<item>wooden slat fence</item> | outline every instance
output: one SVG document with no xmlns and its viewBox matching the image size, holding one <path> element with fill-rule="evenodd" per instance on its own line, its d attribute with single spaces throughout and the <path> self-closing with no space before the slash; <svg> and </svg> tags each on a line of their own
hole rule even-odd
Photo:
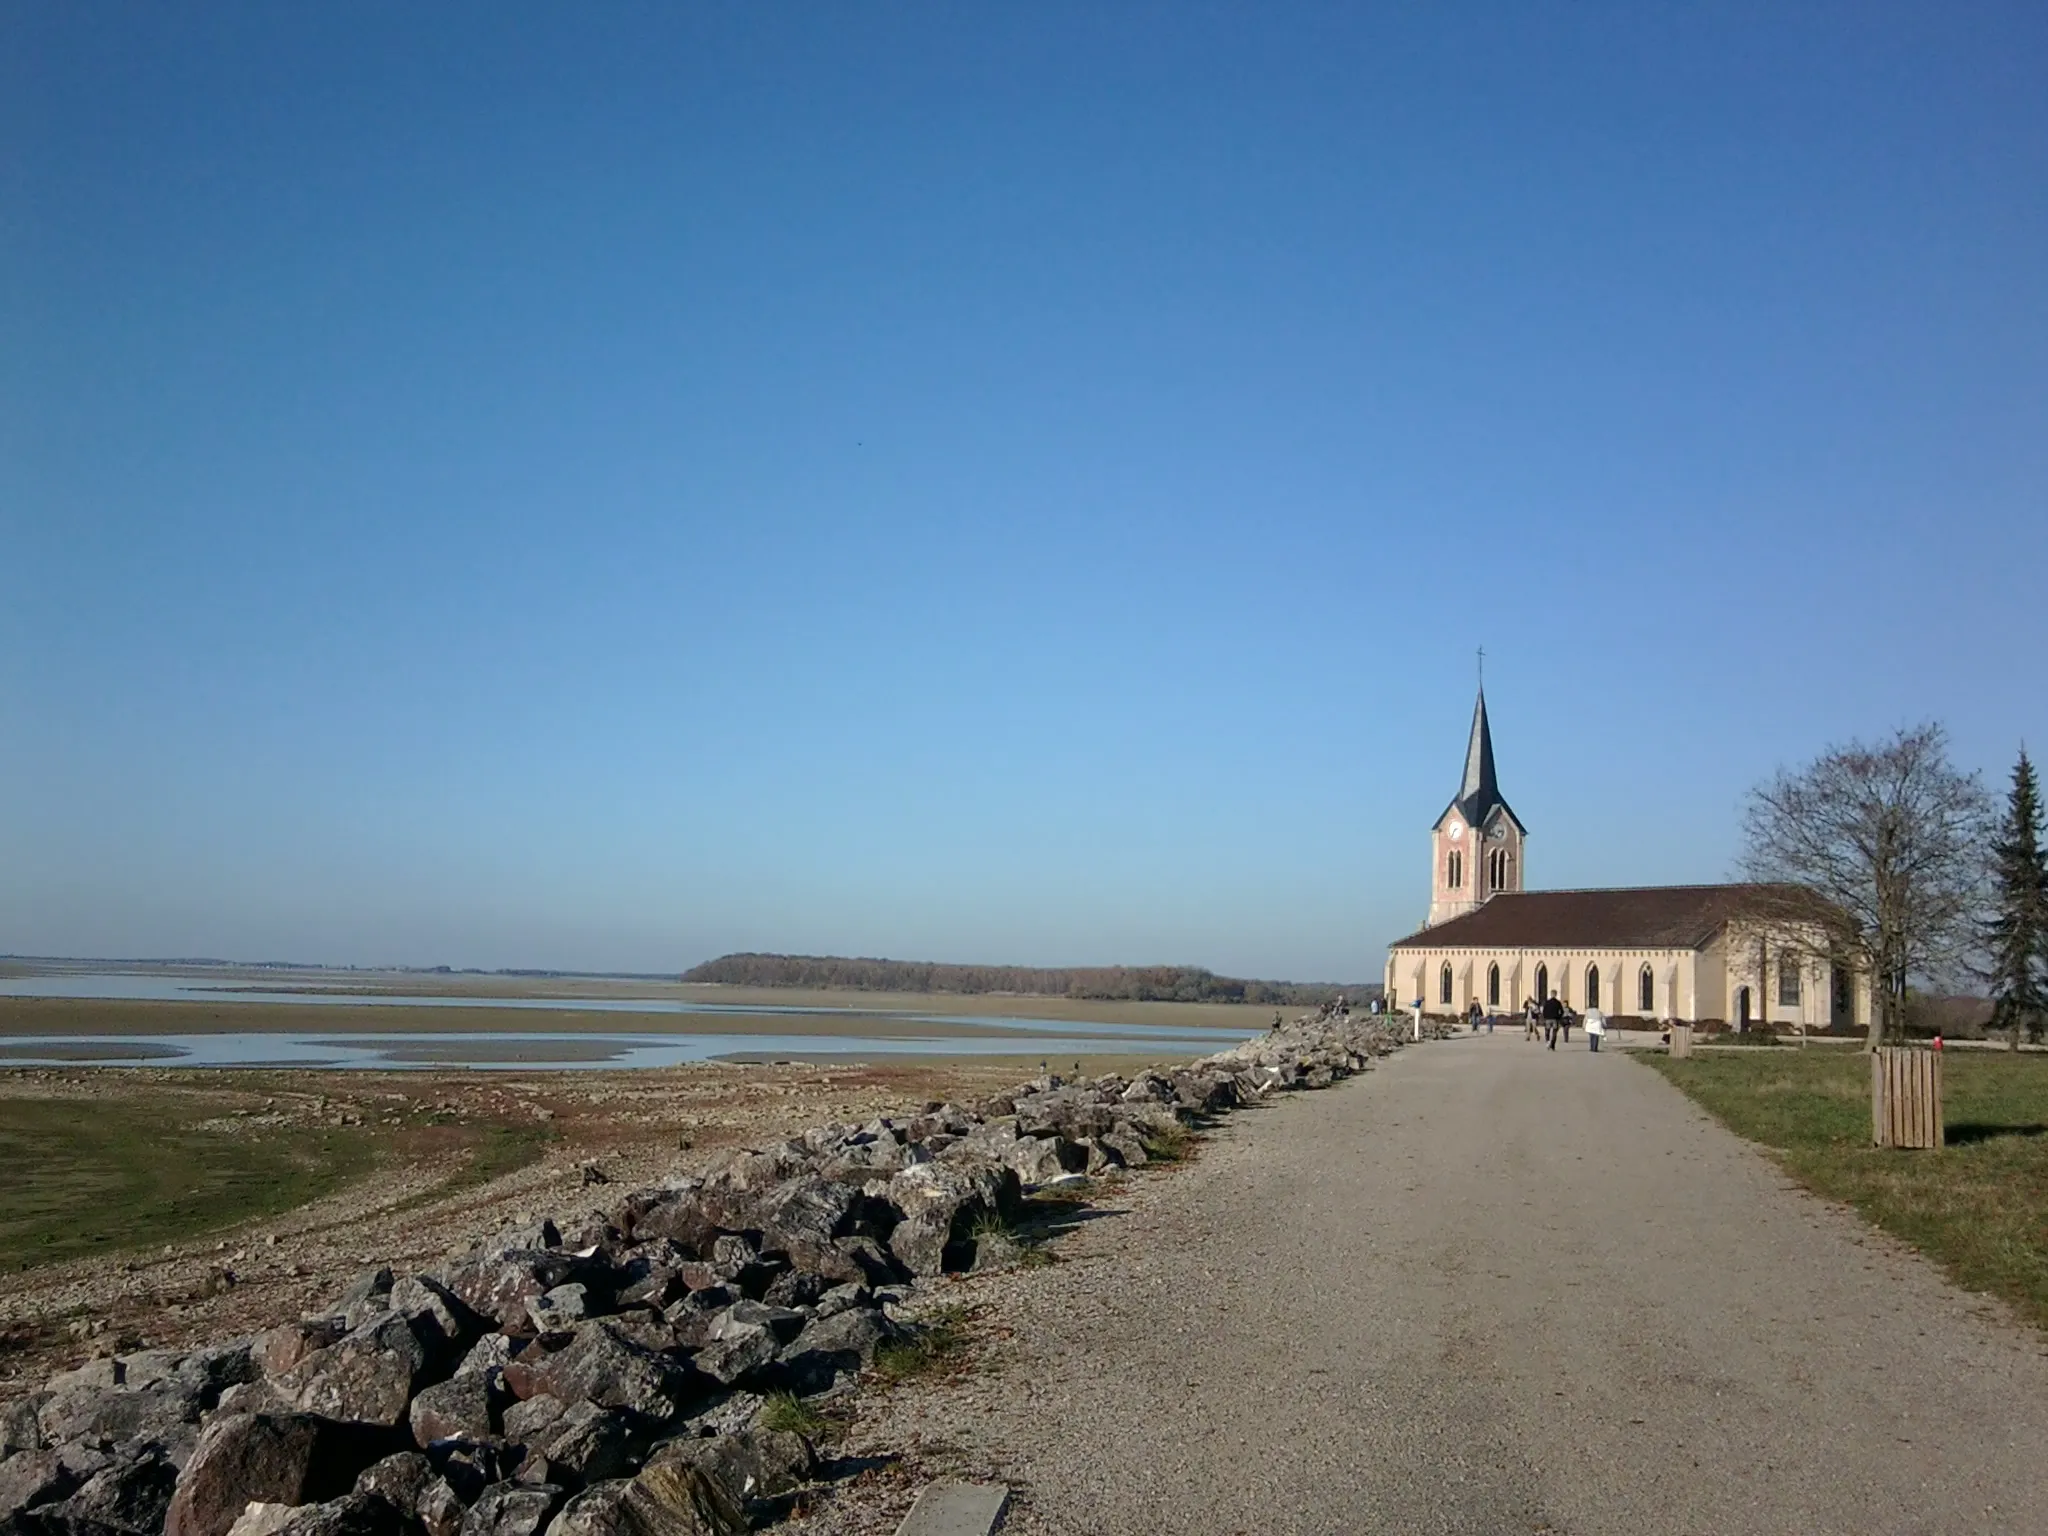
<svg viewBox="0 0 2048 1536">
<path fill-rule="evenodd" d="M 1877 1146 L 1915 1149 L 1940 1148 L 1945 1140 L 1941 1054 L 1930 1049 L 1907 1047 L 1882 1047 L 1872 1054 L 1872 1117 L 1874 1142 Z"/>
</svg>

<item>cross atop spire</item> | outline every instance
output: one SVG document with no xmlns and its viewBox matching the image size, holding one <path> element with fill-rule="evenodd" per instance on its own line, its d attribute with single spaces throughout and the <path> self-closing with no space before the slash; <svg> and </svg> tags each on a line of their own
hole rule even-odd
<svg viewBox="0 0 2048 1536">
<path fill-rule="evenodd" d="M 1457 810 L 1468 826 L 1482 827 L 1498 807 L 1514 818 L 1499 790 L 1485 698 L 1482 688 L 1476 699 L 1462 781 L 1457 796 L 1445 810 Z"/>
</svg>

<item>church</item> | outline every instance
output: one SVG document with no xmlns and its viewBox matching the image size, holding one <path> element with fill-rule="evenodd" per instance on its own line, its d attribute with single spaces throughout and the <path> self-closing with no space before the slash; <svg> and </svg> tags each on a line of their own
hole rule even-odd
<svg viewBox="0 0 2048 1536">
<path fill-rule="evenodd" d="M 1791 888 L 1738 884 L 1533 891 L 1525 889 L 1527 829 L 1500 793 L 1483 688 L 1476 703 L 1460 789 L 1431 829 L 1431 899 L 1425 926 L 1390 946 L 1384 983 L 1389 1004 L 1460 1018 L 1476 1003 L 1486 1012 L 1518 1013 L 1528 1001 L 1556 997 L 1577 1011 L 1597 1007 L 1624 1025 L 1675 1022 L 1748 1028 L 1759 1020 L 1787 1029 L 1868 1026 L 1870 1003 L 1868 983 L 1830 951 L 1823 925 L 1789 916 L 1805 898 Z"/>
</svg>

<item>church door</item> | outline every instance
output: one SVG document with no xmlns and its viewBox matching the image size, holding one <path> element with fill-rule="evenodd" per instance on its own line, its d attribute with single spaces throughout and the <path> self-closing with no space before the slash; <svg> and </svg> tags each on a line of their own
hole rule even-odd
<svg viewBox="0 0 2048 1536">
<path fill-rule="evenodd" d="M 1738 990 L 1738 1028 L 1745 1032 L 1749 1029 L 1751 1018 L 1751 990 L 1747 985 Z"/>
</svg>

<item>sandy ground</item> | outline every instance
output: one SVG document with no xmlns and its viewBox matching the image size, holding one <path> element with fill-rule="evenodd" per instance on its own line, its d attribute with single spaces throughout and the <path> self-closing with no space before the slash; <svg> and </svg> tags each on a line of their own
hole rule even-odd
<svg viewBox="0 0 2048 1536">
<path fill-rule="evenodd" d="M 399 1159 L 347 1190 L 278 1217 L 156 1251 L 110 1254 L 11 1274 L 0 1294 L 0 1395 L 97 1352 L 227 1338 L 312 1311 L 375 1263 L 420 1267 L 532 1214 L 567 1220 L 605 1205 L 627 1189 L 694 1170 L 731 1145 L 763 1145 L 816 1125 L 916 1110 L 932 1099 L 979 1097 L 1012 1087 L 1037 1072 L 1037 1060 L 971 1058 L 873 1066 L 702 1066 L 610 1072 L 231 1072 L 86 1069 L 0 1072 L 0 1114 L 9 1095 L 75 1097 L 83 1115 L 111 1096 L 154 1085 L 189 1085 L 197 1094 L 242 1093 L 273 1101 L 276 1113 L 367 1125 L 393 1124 L 423 1105 L 457 1122 L 546 1126 L 556 1139 L 540 1162 L 482 1185 L 451 1189 L 464 1175 L 464 1156 Z M 1156 1057 L 1087 1057 L 1090 1071 L 1132 1070 Z M 593 1160 L 612 1182 L 586 1190 L 582 1165 Z"/>
<path fill-rule="evenodd" d="M 1548 1052 L 1505 1033 L 1406 1051 L 1361 1079 L 1233 1117 L 1190 1165 L 1141 1180 L 1059 1244 L 1065 1263 L 960 1282 L 949 1294 L 978 1315 L 982 1358 L 952 1380 L 903 1387 L 864 1404 L 848 1453 L 905 1458 L 824 1505 L 805 1533 L 887 1532 L 922 1479 L 944 1474 L 1003 1480 L 1020 1489 L 1011 1533 L 1508 1533 L 2015 1533 L 2048 1528 L 2048 1363 L 2043 1336 L 1946 1283 L 1930 1264 L 1801 1190 L 1626 1053 Z"/>
</svg>

